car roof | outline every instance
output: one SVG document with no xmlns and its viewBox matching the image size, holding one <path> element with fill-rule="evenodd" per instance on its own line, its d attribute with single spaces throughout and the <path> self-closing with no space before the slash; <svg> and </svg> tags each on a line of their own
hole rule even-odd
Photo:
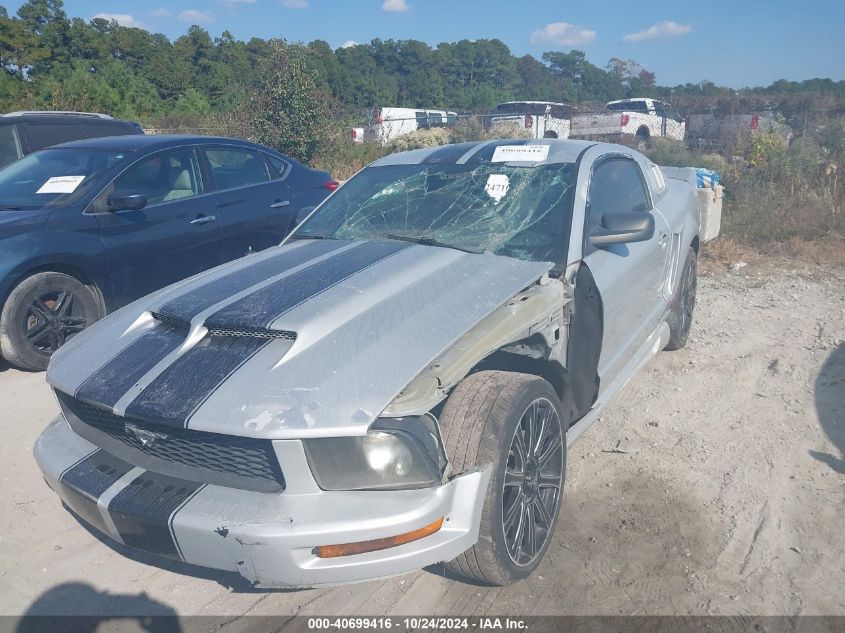
<svg viewBox="0 0 845 633">
<path fill-rule="evenodd" d="M 98 149 L 122 151 L 156 150 L 187 145 L 216 144 L 233 144 L 261 150 L 267 152 L 278 153 L 271 149 L 251 142 L 231 138 L 194 135 L 123 135 L 81 139 L 60 144 L 52 147 L 71 148 Z"/>
<path fill-rule="evenodd" d="M 140 128 L 140 124 L 134 121 L 113 118 L 107 115 L 96 113 L 61 111 L 20 111 L 0 114 L 0 125 L 15 124 L 15 123 L 50 122 L 72 123 L 124 125 Z"/>
<path fill-rule="evenodd" d="M 466 161 L 470 156 L 486 147 L 499 146 L 549 145 L 548 157 L 539 164 L 556 164 L 575 163 L 583 151 L 597 144 L 593 141 L 543 138 L 541 139 L 504 139 L 466 143 L 413 150 L 389 155 L 375 162 L 372 166 L 401 165 L 429 163 L 450 163 L 455 164 Z M 610 144 L 602 144 L 610 148 L 623 147 Z"/>
</svg>

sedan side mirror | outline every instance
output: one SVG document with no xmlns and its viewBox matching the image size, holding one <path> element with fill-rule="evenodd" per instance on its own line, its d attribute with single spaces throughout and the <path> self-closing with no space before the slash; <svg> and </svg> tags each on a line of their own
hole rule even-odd
<svg viewBox="0 0 845 633">
<path fill-rule="evenodd" d="M 144 208 L 147 204 L 147 199 L 145 195 L 141 194 L 125 194 L 115 193 L 108 196 L 107 201 L 108 207 L 111 211 L 134 210 L 139 210 Z"/>
<path fill-rule="evenodd" d="M 608 245 L 648 241 L 653 237 L 655 230 L 655 224 L 654 217 L 648 212 L 636 213 L 605 214 L 602 218 L 602 225 L 591 232 L 590 241 L 595 247 L 603 247 Z"/>
</svg>

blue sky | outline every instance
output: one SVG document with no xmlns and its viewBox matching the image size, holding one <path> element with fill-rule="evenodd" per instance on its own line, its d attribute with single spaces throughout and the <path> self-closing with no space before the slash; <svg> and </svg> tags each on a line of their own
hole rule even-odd
<svg viewBox="0 0 845 633">
<path fill-rule="evenodd" d="M 437 42 L 499 37 L 518 55 L 529 53 L 539 57 L 544 50 L 582 49 L 593 63 L 603 67 L 612 56 L 635 60 L 656 73 L 658 82 L 664 85 L 709 80 L 734 87 L 766 85 L 779 78 L 797 80 L 819 77 L 845 80 L 845 0 L 768 1 L 750 0 L 687 2 L 676 0 L 637 0 L 588 2 L 520 0 L 169 0 L 65 0 L 67 14 L 88 19 L 102 13 L 116 17 L 121 23 L 134 24 L 176 38 L 192 23 L 200 24 L 215 36 L 227 29 L 240 39 L 282 37 L 292 41 L 327 40 L 334 48 L 348 42 L 369 42 L 372 38 L 419 39 L 436 46 Z M 22 2 L 0 0 L 12 14 Z"/>
</svg>

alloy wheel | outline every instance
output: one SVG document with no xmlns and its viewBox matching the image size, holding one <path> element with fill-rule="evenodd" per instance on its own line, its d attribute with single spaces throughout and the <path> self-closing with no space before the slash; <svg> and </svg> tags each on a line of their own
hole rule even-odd
<svg viewBox="0 0 845 633">
<path fill-rule="evenodd" d="M 27 308 L 24 317 L 24 328 L 27 342 L 35 351 L 48 356 L 52 354 L 72 336 L 81 331 L 88 325 L 89 318 L 82 303 L 76 300 L 71 292 L 64 290 L 49 290 L 36 295 Z"/>
<path fill-rule="evenodd" d="M 509 558 L 518 566 L 531 565 L 544 549 L 546 542 L 550 537 L 560 502 L 564 463 L 563 436 L 560 418 L 554 405 L 547 398 L 538 398 L 529 404 L 516 427 L 509 451 L 502 491 L 502 525 Z"/>
</svg>

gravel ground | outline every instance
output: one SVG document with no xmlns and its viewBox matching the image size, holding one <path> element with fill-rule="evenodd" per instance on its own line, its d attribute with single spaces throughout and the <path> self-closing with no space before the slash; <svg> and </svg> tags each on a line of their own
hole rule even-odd
<svg viewBox="0 0 845 633">
<path fill-rule="evenodd" d="M 802 614 L 845 614 L 845 275 L 770 259 L 732 272 L 712 269 L 701 278 L 696 323 L 687 349 L 661 355 L 640 371 L 604 415 L 570 450 L 563 514 L 555 539 L 540 569 L 528 580 L 507 588 L 483 588 L 448 578 L 438 566 L 389 580 L 322 590 L 256 592 L 234 576 L 149 558 L 102 542 L 66 513 L 41 479 L 31 455 L 34 439 L 58 408 L 41 375 L 0 366 L 0 482 L 0 614 L 198 614 L 227 616 L 235 629 L 240 615 L 337 614 Z"/>
</svg>

